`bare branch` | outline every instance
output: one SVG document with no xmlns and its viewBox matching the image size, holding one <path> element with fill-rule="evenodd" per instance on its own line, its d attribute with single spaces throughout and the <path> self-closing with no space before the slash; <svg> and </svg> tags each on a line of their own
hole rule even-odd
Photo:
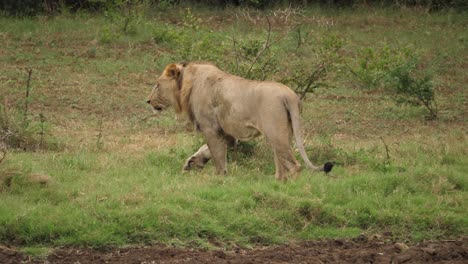
<svg viewBox="0 0 468 264">
<path fill-rule="evenodd" d="M 306 88 L 301 91 L 300 99 L 302 100 L 306 97 L 307 93 L 311 92 L 311 88 L 317 88 L 318 84 L 315 83 L 319 80 L 320 80 L 327 69 L 328 65 L 332 63 L 327 63 L 323 61 L 318 64 L 316 69 L 310 74 L 306 81 L 307 82 L 306 87 Z M 299 87 L 297 88 L 296 91 L 297 91 L 301 88 Z"/>
<path fill-rule="evenodd" d="M 256 56 L 253 60 L 251 65 L 250 65 L 249 69 L 246 74 L 246 76 L 249 76 L 254 66 L 262 55 L 271 47 L 283 39 L 289 34 L 290 30 L 287 31 L 282 35 L 275 40 L 274 41 L 270 41 L 272 28 L 270 20 L 267 16 L 266 18 L 268 25 L 267 36 L 264 43 L 263 48 L 258 52 Z M 297 26 L 293 28 L 294 30 Z"/>
</svg>

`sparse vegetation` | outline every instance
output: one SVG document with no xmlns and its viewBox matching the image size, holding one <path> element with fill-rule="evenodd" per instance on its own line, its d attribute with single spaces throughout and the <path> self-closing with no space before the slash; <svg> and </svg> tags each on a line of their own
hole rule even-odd
<svg viewBox="0 0 468 264">
<path fill-rule="evenodd" d="M 447 239 L 467 234 L 468 181 L 466 175 L 468 142 L 466 132 L 466 65 L 467 15 L 449 11 L 430 13 L 420 9 L 332 9 L 314 6 L 298 12 L 256 11 L 264 16 L 243 16 L 244 8 L 209 10 L 201 6 L 172 6 L 171 1 L 160 1 L 165 4 L 149 12 L 142 11 L 128 20 L 113 20 L 104 14 L 80 12 L 28 18 L 0 17 L 0 38 L 2 42 L 0 61 L 0 137 L 7 147 L 0 150 L 7 154 L 0 163 L 0 242 L 25 247 L 25 251 L 47 252 L 47 247 L 67 245 L 98 247 L 159 242 L 180 246 L 222 247 L 278 244 L 298 240 L 357 237 L 361 234 L 389 233 L 392 237 L 406 240 Z M 337 160 L 336 168 L 329 176 L 304 170 L 298 180 L 282 184 L 274 180 L 274 166 L 268 144 L 262 140 L 241 144 L 236 151 L 229 154 L 229 176 L 216 176 L 211 162 L 204 170 L 182 174 L 183 161 L 204 143 L 185 123 L 175 121 L 171 111 L 152 117 L 144 100 L 164 66 L 171 61 L 210 60 L 226 71 L 252 78 L 285 81 L 304 96 L 302 114 L 306 149 L 314 163 Z M 432 107 L 437 92 L 438 120 L 424 119 L 425 109 L 398 104 L 394 99 L 401 96 Z M 25 67 L 34 69 L 31 81 L 34 88 L 25 102 Z M 44 147 L 35 152 L 23 146 L 53 146 L 55 141 L 64 142 L 61 148 Z"/>
<path fill-rule="evenodd" d="M 299 60 L 296 65 L 291 65 L 293 69 L 291 75 L 284 78 L 282 82 L 290 85 L 300 97 L 302 101 L 305 99 L 308 93 L 312 93 L 321 87 L 326 87 L 330 86 L 326 82 L 327 76 L 329 72 L 336 71 L 338 67 L 343 61 L 339 53 L 344 44 L 344 41 L 336 36 L 325 36 L 322 40 L 317 43 L 307 43 L 310 45 L 304 45 L 304 48 L 314 52 L 312 56 L 316 61 L 313 66 L 306 66 Z"/>
<path fill-rule="evenodd" d="M 24 96 L 18 100 L 16 107 L 10 108 L 8 99 L 6 97 L 0 105 L 0 149 L 2 149 L 6 156 L 6 148 L 29 150 L 34 150 L 49 147 L 52 149 L 58 146 L 51 141 L 50 144 L 46 144 L 45 137 L 49 127 L 44 116 L 41 112 L 37 117 L 31 115 L 29 106 L 32 101 L 31 88 L 32 69 L 28 68 L 27 71 L 27 77 L 24 92 Z M 37 121 L 34 119 L 40 119 Z"/>
</svg>

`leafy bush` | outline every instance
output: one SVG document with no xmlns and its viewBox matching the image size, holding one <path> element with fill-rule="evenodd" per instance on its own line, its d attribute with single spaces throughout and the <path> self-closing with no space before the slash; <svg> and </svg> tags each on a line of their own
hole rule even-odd
<svg viewBox="0 0 468 264">
<path fill-rule="evenodd" d="M 157 26 L 153 28 L 153 34 L 152 32 L 154 42 L 157 44 L 163 45 L 169 47 L 178 47 L 176 46 L 181 44 L 179 43 L 184 43 L 185 41 L 185 36 L 183 32 L 177 28 L 171 27 L 171 26 L 167 24 L 163 26 Z"/>
<path fill-rule="evenodd" d="M 420 59 L 417 51 L 408 48 L 397 49 L 386 46 L 380 49 L 365 48 L 359 53 L 361 56 L 358 61 L 358 66 L 349 70 L 366 89 L 381 88 L 388 92 L 397 103 L 403 103 L 411 105 L 423 105 L 429 112 L 429 118 L 433 119 L 437 118 L 437 106 L 435 100 L 435 94 L 432 81 L 432 76 L 426 71 L 419 70 Z"/>
<path fill-rule="evenodd" d="M 191 61 L 209 61 L 214 63 L 221 67 L 224 63 L 223 53 L 225 52 L 225 48 L 223 42 L 217 37 L 210 32 L 204 33 L 201 30 L 201 35 L 196 37 L 196 41 L 191 40 L 185 45 L 181 51 L 180 55 L 186 60 Z"/>
<path fill-rule="evenodd" d="M 358 53 L 357 63 L 354 67 L 350 68 L 351 72 L 364 87 L 362 88 L 368 89 L 381 88 L 384 79 L 389 72 L 410 60 L 414 57 L 415 52 L 409 48 L 390 48 L 389 46 L 385 46 L 379 49 L 367 48 L 360 49 Z"/>
<path fill-rule="evenodd" d="M 437 106 L 435 100 L 435 94 L 431 75 L 426 72 L 422 73 L 416 73 L 418 62 L 415 58 L 393 69 L 389 73 L 385 84 L 395 93 L 394 99 L 399 103 L 404 103 L 412 105 L 423 105 L 429 112 L 429 118 L 433 119 L 437 118 Z"/>
<path fill-rule="evenodd" d="M 100 42 L 105 43 L 111 43 L 116 41 L 120 36 L 112 27 L 108 25 L 104 25 L 101 29 L 99 37 Z"/>
</svg>

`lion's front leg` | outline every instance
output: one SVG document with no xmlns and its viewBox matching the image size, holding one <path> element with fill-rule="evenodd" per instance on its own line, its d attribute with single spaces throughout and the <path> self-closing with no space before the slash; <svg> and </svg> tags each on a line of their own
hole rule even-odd
<svg viewBox="0 0 468 264">
<path fill-rule="evenodd" d="M 211 158 L 211 153 L 209 149 L 207 144 L 205 144 L 199 148 L 199 150 L 187 159 L 186 162 L 183 167 L 183 170 L 186 171 L 190 170 L 195 167 L 200 169 L 204 167 L 206 164 Z"/>
<path fill-rule="evenodd" d="M 225 138 L 216 130 L 208 129 L 206 130 L 202 130 L 206 140 L 215 165 L 217 174 L 227 174 L 227 167 L 226 163 L 227 159 L 227 144 Z"/>
</svg>

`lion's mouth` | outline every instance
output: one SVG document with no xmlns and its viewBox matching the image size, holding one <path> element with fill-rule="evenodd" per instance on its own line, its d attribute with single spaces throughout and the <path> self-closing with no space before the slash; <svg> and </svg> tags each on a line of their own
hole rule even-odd
<svg viewBox="0 0 468 264">
<path fill-rule="evenodd" d="M 158 111 L 161 111 L 163 108 L 160 106 L 154 106 L 154 109 Z"/>
</svg>

